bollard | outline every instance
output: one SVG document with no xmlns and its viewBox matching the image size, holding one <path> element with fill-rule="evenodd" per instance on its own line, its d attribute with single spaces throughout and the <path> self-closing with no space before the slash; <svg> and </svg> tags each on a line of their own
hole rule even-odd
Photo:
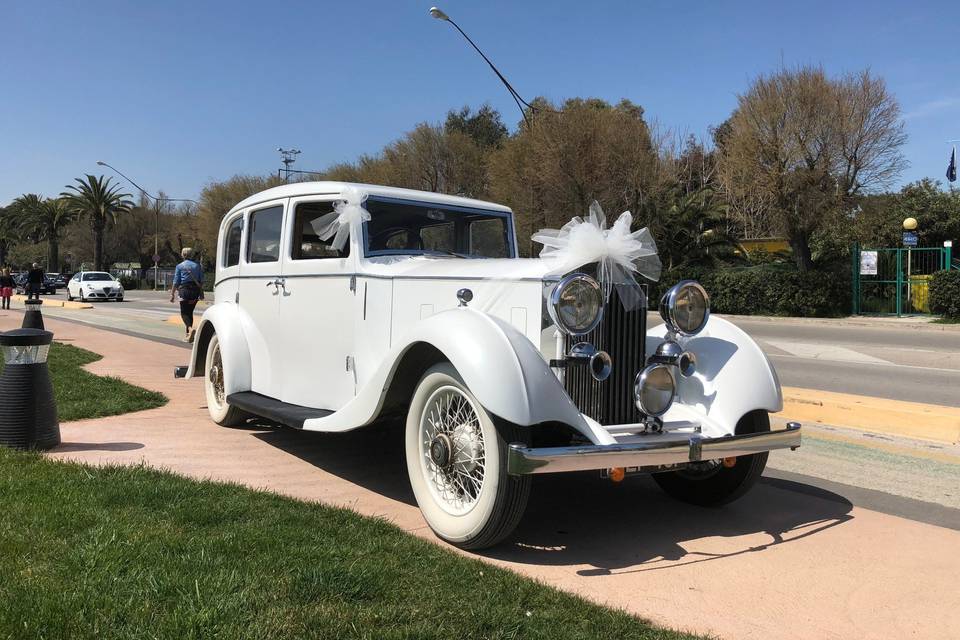
<svg viewBox="0 0 960 640">
<path fill-rule="evenodd" d="M 22 328 L 30 328 L 44 330 L 44 325 L 41 310 L 42 301 L 38 299 L 34 300 L 29 300 L 25 301 L 25 311 Z"/>
<path fill-rule="evenodd" d="M 28 328 L 20 328 L 0 334 L 0 347 L 4 361 L 4 366 L 0 379 L 0 394 L 3 404 L 0 414 L 0 444 L 18 449 L 48 449 L 60 444 L 61 439 L 52 385 L 47 364 L 47 358 L 53 335 L 50 331 Z"/>
</svg>

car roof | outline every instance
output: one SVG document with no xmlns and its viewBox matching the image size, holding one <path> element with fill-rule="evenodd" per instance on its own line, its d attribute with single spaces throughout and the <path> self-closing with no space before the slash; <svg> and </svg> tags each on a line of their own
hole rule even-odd
<svg viewBox="0 0 960 640">
<path fill-rule="evenodd" d="M 260 203 L 275 199 L 315 195 L 336 195 L 348 188 L 354 188 L 367 195 L 386 197 L 493 210 L 511 212 L 510 208 L 496 203 L 463 197 L 409 189 L 357 183 L 326 181 L 310 181 L 285 184 L 262 191 L 245 199 L 233 207 L 229 213 Z"/>
</svg>

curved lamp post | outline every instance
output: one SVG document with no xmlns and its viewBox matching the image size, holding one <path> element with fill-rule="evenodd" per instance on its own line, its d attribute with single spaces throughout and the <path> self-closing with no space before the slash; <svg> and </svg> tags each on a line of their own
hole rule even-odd
<svg viewBox="0 0 960 640">
<path fill-rule="evenodd" d="M 4 407 L 0 414 L 0 444 L 18 449 L 49 449 L 59 444 L 61 439 L 52 386 L 47 365 L 47 358 L 53 334 L 42 329 L 22 328 L 0 334 L 0 347 L 4 361 L 4 366 L 0 379 L 0 395 L 3 399 Z"/>
<path fill-rule="evenodd" d="M 447 22 L 453 26 L 467 41 L 472 46 L 488 65 L 506 88 L 517 105 L 525 122 L 529 128 L 530 123 L 525 112 L 524 106 L 534 111 L 539 109 L 531 105 L 521 97 L 504 76 L 464 31 L 460 28 L 458 24 L 439 8 L 434 6 L 430 8 L 429 13 L 433 18 Z"/>
<path fill-rule="evenodd" d="M 124 174 L 118 169 L 103 161 L 99 160 L 95 163 L 110 169 L 123 178 L 144 195 L 153 200 L 157 206 L 155 210 L 155 240 L 154 265 L 155 276 L 154 285 L 156 291 L 158 283 L 158 272 L 159 248 L 158 244 L 159 234 L 159 215 L 160 211 L 159 204 L 167 202 L 187 202 L 195 204 L 199 207 L 199 203 L 195 200 L 183 198 L 159 198 L 149 193 L 130 178 Z"/>
</svg>

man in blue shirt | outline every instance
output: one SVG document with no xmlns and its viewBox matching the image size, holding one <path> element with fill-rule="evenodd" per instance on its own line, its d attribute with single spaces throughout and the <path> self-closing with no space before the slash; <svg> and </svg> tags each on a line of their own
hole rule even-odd
<svg viewBox="0 0 960 640">
<path fill-rule="evenodd" d="M 193 260 L 194 252 L 192 248 L 184 247 L 181 253 L 183 261 L 176 266 L 171 291 L 170 302 L 174 302 L 175 294 L 179 295 L 181 316 L 185 327 L 185 342 L 193 342 L 195 335 L 193 328 L 193 315 L 197 302 L 203 298 L 203 275 L 202 268 L 199 263 Z"/>
</svg>

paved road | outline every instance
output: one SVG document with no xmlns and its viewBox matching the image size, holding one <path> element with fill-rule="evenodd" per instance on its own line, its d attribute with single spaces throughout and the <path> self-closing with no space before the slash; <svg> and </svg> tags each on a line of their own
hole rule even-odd
<svg viewBox="0 0 960 640">
<path fill-rule="evenodd" d="M 589 473 L 536 477 L 528 510 L 514 537 L 477 557 L 667 625 L 732 638 L 951 638 L 960 626 L 960 601 L 955 583 L 960 572 L 960 511 L 957 507 L 960 454 L 956 447 L 938 447 L 821 428 L 813 430 L 799 452 L 773 452 L 765 479 L 743 499 L 722 509 L 702 509 L 671 501 L 647 478 L 629 479 L 616 486 Z M 434 540 L 413 503 L 402 455 L 402 430 L 390 424 L 343 434 L 314 434 L 253 423 L 241 429 L 218 428 L 208 419 L 199 380 L 174 380 L 169 372 L 182 359 L 182 349 L 50 319 L 49 326 L 62 338 L 106 355 L 90 367 L 95 373 L 115 375 L 166 394 L 172 402 L 157 410 L 63 425 L 63 443 L 52 456 L 94 463 L 146 463 L 195 477 L 233 481 L 307 500 L 319 500 L 390 520 L 407 531 Z M 20 314 L 0 311 L 0 330 L 17 325 Z"/>
<path fill-rule="evenodd" d="M 761 344 L 773 362 L 784 386 L 814 389 L 949 406 L 960 406 L 960 330 L 878 321 L 876 326 L 846 325 L 836 322 L 781 320 L 763 320 L 735 317 L 733 321 Z M 178 312 L 178 306 L 169 302 L 169 294 L 150 291 L 128 291 L 124 303 L 95 303 L 93 309 L 74 310 L 51 307 L 44 310 L 47 315 L 85 322 L 97 326 L 172 340 L 181 340 L 184 334 L 181 326 L 164 321 Z M 652 326 L 662 321 L 652 313 L 649 320 Z"/>
</svg>

